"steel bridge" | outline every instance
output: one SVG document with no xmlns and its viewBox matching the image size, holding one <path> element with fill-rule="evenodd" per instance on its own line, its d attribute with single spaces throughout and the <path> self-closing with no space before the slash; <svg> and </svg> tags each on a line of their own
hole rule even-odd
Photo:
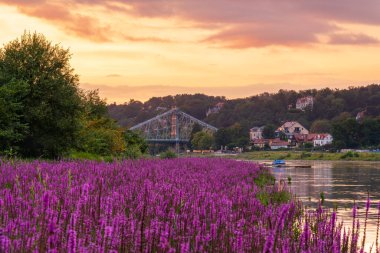
<svg viewBox="0 0 380 253">
<path fill-rule="evenodd" d="M 147 142 L 152 143 L 173 143 L 177 144 L 182 143 L 186 143 L 190 141 L 191 133 L 193 128 L 196 123 L 202 128 L 202 131 L 213 133 L 217 131 L 218 129 L 190 115 L 185 113 L 177 108 L 174 108 L 166 112 L 146 121 L 136 125 L 130 128 L 130 130 L 136 130 L 140 131 Z"/>
</svg>

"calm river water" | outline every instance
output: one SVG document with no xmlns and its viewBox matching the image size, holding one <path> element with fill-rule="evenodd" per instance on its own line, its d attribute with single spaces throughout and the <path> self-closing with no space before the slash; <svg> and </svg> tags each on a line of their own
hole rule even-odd
<svg viewBox="0 0 380 253">
<path fill-rule="evenodd" d="M 352 162 L 330 161 L 287 161 L 287 167 L 270 168 L 278 181 L 282 179 L 288 182 L 288 177 L 291 178 L 290 190 L 301 199 L 306 206 L 316 207 L 322 191 L 324 193 L 325 201 L 325 205 L 332 208 L 337 206 L 338 214 L 339 219 L 343 220 L 345 225 L 352 223 L 352 208 L 354 201 L 358 204 L 359 208 L 358 212 L 362 227 L 364 226 L 365 208 L 368 193 L 371 200 L 371 205 L 367 229 L 367 238 L 366 249 L 368 250 L 376 236 L 376 230 L 377 214 L 378 210 L 377 206 L 380 199 L 380 162 Z M 291 167 L 293 166 L 312 166 L 309 168 Z"/>
</svg>

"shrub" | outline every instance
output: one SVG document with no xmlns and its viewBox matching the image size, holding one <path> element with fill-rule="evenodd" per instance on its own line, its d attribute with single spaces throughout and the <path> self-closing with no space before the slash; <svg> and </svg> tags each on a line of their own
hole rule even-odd
<svg viewBox="0 0 380 253">
<path fill-rule="evenodd" d="M 172 159 L 177 157 L 177 155 L 175 151 L 169 149 L 169 150 L 166 151 L 160 154 L 160 158 L 163 159 Z"/>
</svg>

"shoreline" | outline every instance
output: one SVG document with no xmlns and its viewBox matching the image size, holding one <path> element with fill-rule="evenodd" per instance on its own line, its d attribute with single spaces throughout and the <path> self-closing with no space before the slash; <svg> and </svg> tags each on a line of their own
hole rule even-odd
<svg viewBox="0 0 380 253">
<path fill-rule="evenodd" d="M 298 161 L 347 161 L 353 162 L 355 161 L 376 162 L 380 162 L 380 153 L 360 153 L 356 152 L 338 153 L 317 152 L 299 151 L 251 151 L 253 152 L 248 152 L 236 154 L 214 154 L 204 155 L 202 156 L 223 157 L 236 159 L 243 160 L 250 160 L 255 161 L 264 160 L 271 161 L 275 160 Z"/>
</svg>

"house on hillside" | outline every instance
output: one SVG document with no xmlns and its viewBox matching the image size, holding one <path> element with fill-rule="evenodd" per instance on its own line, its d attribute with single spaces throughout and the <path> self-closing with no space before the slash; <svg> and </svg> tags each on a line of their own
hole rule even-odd
<svg viewBox="0 0 380 253">
<path fill-rule="evenodd" d="M 304 111 L 308 108 L 313 109 L 314 99 L 312 96 L 307 96 L 305 97 L 304 97 L 297 99 L 296 104 L 296 108 L 300 110 Z"/>
<path fill-rule="evenodd" d="M 297 121 L 288 121 L 290 122 L 286 122 L 276 130 L 276 135 L 278 136 L 281 134 L 279 133 L 283 133 L 288 137 L 286 138 L 291 139 L 292 138 L 294 134 L 309 134 L 309 131 Z"/>
<path fill-rule="evenodd" d="M 264 148 L 267 143 L 268 145 L 268 140 L 264 139 L 256 139 L 252 141 L 254 147 L 260 148 L 262 149 Z"/>
<path fill-rule="evenodd" d="M 330 144 L 332 144 L 333 138 L 331 134 L 325 133 L 313 133 L 311 134 L 296 134 L 293 136 L 292 143 L 298 147 L 299 147 L 306 143 L 311 143 L 314 147 L 323 146 Z"/>
<path fill-rule="evenodd" d="M 314 138 L 315 137 L 314 134 L 305 134 L 297 133 L 293 135 L 291 141 L 293 146 L 295 146 L 300 147 L 306 143 L 310 143 L 313 144 Z"/>
<path fill-rule="evenodd" d="M 365 110 L 358 112 L 356 116 L 356 121 L 360 122 L 364 119 L 366 112 L 366 110 Z"/>
<path fill-rule="evenodd" d="M 268 142 L 269 145 L 272 150 L 274 150 L 284 148 L 288 148 L 289 146 L 289 142 L 282 140 L 278 138 L 274 139 L 270 139 Z"/>
<path fill-rule="evenodd" d="M 322 133 L 320 134 L 316 134 L 316 136 L 313 141 L 313 146 L 315 147 L 319 146 L 323 146 L 327 145 L 332 144 L 333 140 L 333 138 L 331 134 L 326 133 Z"/>
<path fill-rule="evenodd" d="M 206 116 L 209 116 L 211 114 L 219 113 L 222 108 L 223 108 L 224 104 L 223 102 L 221 102 L 217 103 L 214 107 L 208 109 L 206 113 Z"/>
<path fill-rule="evenodd" d="M 271 150 L 281 149 L 285 149 L 289 147 L 290 143 L 279 138 L 274 138 L 276 139 L 256 139 L 252 142 L 255 147 L 263 149 L 265 146 L 269 146 Z"/>
<path fill-rule="evenodd" d="M 250 140 L 252 141 L 260 139 L 263 139 L 263 135 L 262 135 L 264 127 L 263 126 L 261 127 L 254 127 L 250 129 Z"/>
</svg>

